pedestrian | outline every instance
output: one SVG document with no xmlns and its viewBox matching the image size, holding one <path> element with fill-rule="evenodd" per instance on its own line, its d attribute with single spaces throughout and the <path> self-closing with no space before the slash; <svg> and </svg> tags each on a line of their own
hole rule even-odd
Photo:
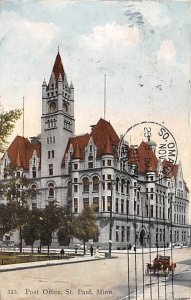
<svg viewBox="0 0 191 300">
<path fill-rule="evenodd" d="M 93 256 L 93 245 L 91 245 L 90 250 L 91 256 Z"/>
<path fill-rule="evenodd" d="M 64 255 L 64 249 L 62 248 L 60 252 L 61 256 L 62 259 Z"/>
<path fill-rule="evenodd" d="M 95 257 L 98 258 L 100 257 L 99 252 L 99 247 L 97 247 L 95 253 Z"/>
<path fill-rule="evenodd" d="M 40 249 L 39 246 L 37 252 L 40 253 Z"/>
</svg>

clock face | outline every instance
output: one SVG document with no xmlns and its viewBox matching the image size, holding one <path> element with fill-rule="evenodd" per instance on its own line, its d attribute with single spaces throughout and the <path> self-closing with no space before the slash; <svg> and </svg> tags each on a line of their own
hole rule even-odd
<svg viewBox="0 0 191 300">
<path fill-rule="evenodd" d="M 51 102 L 50 105 L 50 111 L 53 112 L 56 110 L 56 103 L 55 102 Z"/>
<path fill-rule="evenodd" d="M 64 103 L 63 106 L 63 112 L 67 112 L 68 111 L 68 107 L 66 103 Z"/>
</svg>

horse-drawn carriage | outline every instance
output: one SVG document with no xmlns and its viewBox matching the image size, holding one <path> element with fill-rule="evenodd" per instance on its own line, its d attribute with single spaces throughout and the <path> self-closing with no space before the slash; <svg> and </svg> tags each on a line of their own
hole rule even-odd
<svg viewBox="0 0 191 300">
<path fill-rule="evenodd" d="M 157 256 L 153 261 L 153 263 L 147 263 L 146 266 L 145 271 L 145 275 L 154 274 L 158 273 L 159 275 L 159 272 L 162 273 L 166 274 L 164 275 L 174 274 L 176 266 L 176 263 L 173 263 L 170 258 L 170 256 L 166 256 L 158 255 Z"/>
</svg>

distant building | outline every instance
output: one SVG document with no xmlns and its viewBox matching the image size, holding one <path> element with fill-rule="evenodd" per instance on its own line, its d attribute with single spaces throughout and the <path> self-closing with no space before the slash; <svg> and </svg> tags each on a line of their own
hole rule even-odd
<svg viewBox="0 0 191 300">
<path fill-rule="evenodd" d="M 41 135 L 37 137 L 32 137 L 30 141 L 26 138 L 17 136 L 7 150 L 1 160 L 0 170 L 1 182 L 9 180 L 6 170 L 8 163 L 17 166 L 17 176 L 25 176 L 33 180 L 31 185 L 34 192 L 30 203 L 31 207 L 43 208 L 49 200 L 56 199 L 61 206 L 68 204 L 76 215 L 86 206 L 94 204 L 100 232 L 99 240 L 93 241 L 104 247 L 108 247 L 109 237 L 109 227 L 112 216 L 112 248 L 125 248 L 136 243 L 137 247 L 146 246 L 160 246 L 169 245 L 171 241 L 178 244 L 188 244 L 189 232 L 188 218 L 189 204 L 189 192 L 183 177 L 181 164 L 175 165 L 171 172 L 165 178 L 162 172 L 165 162 L 160 162 L 155 155 L 155 141 L 141 142 L 135 153 L 134 148 L 127 145 L 127 160 L 124 168 L 119 160 L 118 149 L 120 139 L 110 123 L 101 118 L 96 125 L 92 126 L 91 132 L 83 135 L 75 136 L 74 101 L 74 85 L 68 83 L 60 55 L 58 52 L 48 85 L 44 80 L 42 87 L 42 102 Z M 151 166 L 147 169 L 143 162 L 148 156 L 151 161 Z M 1 198 L 0 203 L 6 201 Z M 112 207 L 112 215 L 109 213 Z M 144 151 L 146 145 L 148 150 Z M 39 193 L 35 193 L 38 189 Z"/>
</svg>

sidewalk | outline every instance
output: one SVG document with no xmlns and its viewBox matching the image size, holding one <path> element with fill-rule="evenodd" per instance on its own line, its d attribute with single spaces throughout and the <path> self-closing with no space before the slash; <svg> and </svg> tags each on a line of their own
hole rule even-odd
<svg viewBox="0 0 191 300">
<path fill-rule="evenodd" d="M 86 262 L 100 260 L 106 259 L 104 255 L 100 254 L 100 257 L 91 256 L 87 254 L 84 256 L 80 256 L 72 258 L 66 259 L 52 260 L 35 262 L 23 263 L 16 264 L 2 265 L 0 267 L 0 272 L 5 272 L 18 270 L 35 268 L 42 267 L 46 267 L 50 266 L 59 265 L 69 264 Z"/>
</svg>

